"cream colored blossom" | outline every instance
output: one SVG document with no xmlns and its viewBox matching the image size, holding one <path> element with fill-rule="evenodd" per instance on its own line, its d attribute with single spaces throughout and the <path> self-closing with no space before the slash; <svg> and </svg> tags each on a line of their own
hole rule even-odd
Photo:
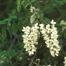
<svg viewBox="0 0 66 66">
<path fill-rule="evenodd" d="M 47 24 L 46 27 L 46 32 L 49 33 L 51 32 L 50 24 Z"/>
<path fill-rule="evenodd" d="M 36 45 L 39 43 L 37 42 L 39 31 L 38 33 L 39 26 L 38 28 L 38 24 L 37 22 L 34 26 L 27 28 L 29 27 L 24 27 L 22 31 L 24 32 L 23 39 L 24 47 L 27 52 L 28 52 L 29 56 L 33 55 L 36 51 L 37 47 L 36 49 Z M 26 31 L 25 32 L 25 30 L 26 30 Z"/>
<path fill-rule="evenodd" d="M 55 25 L 56 23 L 53 19 L 51 22 L 52 25 Z"/>
<path fill-rule="evenodd" d="M 38 27 L 38 23 L 34 24 L 32 27 L 26 26 L 28 27 L 23 27 L 23 30 L 22 30 L 24 33 L 23 37 L 22 35 L 23 39 L 23 43 L 25 44 L 24 47 L 29 54 L 29 55 L 33 55 L 34 53 L 35 51 L 36 53 L 36 48 L 37 50 L 36 45 L 38 44 L 37 40 L 39 36 L 40 33 L 41 32 L 42 35 L 44 40 L 45 40 L 45 42 L 48 49 L 49 47 L 50 53 L 53 57 L 60 55 L 59 54 L 59 50 L 60 52 L 61 47 L 59 46 L 58 35 L 57 27 L 55 27 L 56 21 L 55 23 L 53 19 L 50 23 L 51 24 L 47 24 L 46 26 L 43 24 L 39 24 L 39 25 Z M 38 31 L 40 30 L 40 32 Z"/>
<path fill-rule="evenodd" d="M 66 66 L 66 57 L 64 57 L 64 66 Z"/>
<path fill-rule="evenodd" d="M 59 45 L 58 36 L 57 27 L 55 27 L 56 21 L 55 23 L 53 19 L 50 23 L 52 24 L 47 24 L 46 27 L 42 24 L 40 24 L 40 30 L 42 34 L 46 44 L 47 48 L 51 49 L 50 50 L 51 55 L 54 57 L 59 55 L 59 52 L 61 48 Z"/>
</svg>

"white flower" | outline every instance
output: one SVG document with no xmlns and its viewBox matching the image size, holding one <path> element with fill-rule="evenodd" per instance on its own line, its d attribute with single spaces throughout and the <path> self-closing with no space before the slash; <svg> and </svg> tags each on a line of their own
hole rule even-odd
<svg viewBox="0 0 66 66">
<path fill-rule="evenodd" d="M 27 26 L 27 27 L 23 27 L 23 30 L 22 31 L 24 32 L 24 35 L 22 36 L 23 37 L 23 42 L 25 44 L 24 47 L 29 54 L 29 55 L 31 55 L 31 52 L 33 56 L 34 52 L 36 52 L 36 49 L 37 49 L 36 46 L 38 43 L 37 40 L 41 31 L 41 34 L 42 34 L 44 40 L 44 38 L 47 48 L 49 48 L 50 49 L 50 53 L 54 57 L 59 55 L 59 51 L 60 51 L 61 47 L 59 46 L 59 41 L 58 41 L 58 31 L 57 31 L 57 27 L 55 27 L 56 22 L 54 22 L 54 20 L 51 21 L 51 24 L 47 24 L 45 28 L 44 24 L 39 24 L 39 26 L 38 26 L 38 23 L 35 24 L 32 27 Z M 40 32 L 39 32 L 39 29 L 40 29 Z M 32 51 L 32 52 L 31 51 Z"/>
<path fill-rule="evenodd" d="M 37 48 L 36 47 L 37 43 L 38 45 L 37 41 L 39 33 L 38 31 L 39 27 L 38 28 L 38 23 L 35 24 L 35 25 L 31 27 L 27 26 L 28 27 L 23 27 L 23 30 L 22 30 L 24 33 L 23 37 L 22 35 L 23 39 L 24 47 L 27 52 L 28 52 L 29 56 L 33 55 L 36 51 Z M 25 30 L 26 30 L 26 31 L 25 32 Z"/>
<path fill-rule="evenodd" d="M 53 57 L 55 57 L 55 55 L 54 52 L 55 54 L 54 50 L 50 49 L 50 52 Z"/>
<path fill-rule="evenodd" d="M 64 57 L 64 66 L 66 66 L 66 57 Z"/>
<path fill-rule="evenodd" d="M 24 33 L 28 35 L 30 32 L 30 27 L 28 25 L 27 27 L 23 27 L 22 31 L 24 31 Z"/>
<path fill-rule="evenodd" d="M 53 19 L 51 22 L 51 24 L 47 24 L 45 28 L 43 24 L 40 24 L 40 30 L 42 34 L 46 44 L 47 48 L 51 49 L 50 50 L 50 52 L 53 57 L 58 56 L 59 52 L 61 48 L 59 45 L 58 36 L 57 28 L 55 27 L 56 21 L 55 23 Z"/>
<path fill-rule="evenodd" d="M 44 28 L 44 24 L 39 24 L 40 28 L 40 30 Z"/>
<path fill-rule="evenodd" d="M 50 24 L 47 24 L 46 27 L 46 32 L 49 33 L 51 32 L 51 29 Z"/>
<path fill-rule="evenodd" d="M 57 24 L 56 23 L 56 21 L 55 23 L 53 19 L 50 23 L 53 25 Z"/>
<path fill-rule="evenodd" d="M 47 31 L 50 27 L 50 24 L 47 24 L 46 27 Z"/>
</svg>

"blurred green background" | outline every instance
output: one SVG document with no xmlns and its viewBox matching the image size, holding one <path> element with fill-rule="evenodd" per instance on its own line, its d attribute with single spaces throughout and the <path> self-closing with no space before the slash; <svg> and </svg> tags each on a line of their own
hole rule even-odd
<svg viewBox="0 0 66 66">
<path fill-rule="evenodd" d="M 56 63 L 56 66 L 64 66 L 63 62 L 64 60 L 64 56 L 66 56 L 66 0 L 0 0 L 0 66 L 40 66 L 35 64 L 31 64 L 32 57 L 29 57 L 27 53 L 25 51 L 23 47 L 24 43 L 23 45 L 22 34 L 23 34 L 22 31 L 21 32 L 23 26 L 31 25 L 30 24 L 30 15 L 31 17 L 30 9 L 31 5 L 39 9 L 41 11 L 39 12 L 40 18 L 42 23 L 49 23 L 53 18 L 57 23 L 57 25 L 56 25 L 58 28 L 59 38 L 60 44 L 62 47 L 62 49 L 61 49 L 59 57 L 54 57 L 56 58 L 51 57 L 51 56 L 47 48 L 45 47 L 46 48 L 42 47 L 39 47 L 39 49 L 37 54 L 34 60 L 36 62 L 37 62 L 36 59 L 39 58 L 40 60 L 40 62 L 39 62 L 41 66 L 43 65 L 52 64 L 50 65 L 54 66 L 54 63 Z M 42 45 L 42 41 L 39 41 L 40 44 L 38 45 L 40 46 L 41 43 Z M 42 39 L 43 38 L 39 39 L 42 40 Z M 43 48 L 43 52 L 42 50 Z M 46 52 L 48 53 L 45 53 Z"/>
</svg>

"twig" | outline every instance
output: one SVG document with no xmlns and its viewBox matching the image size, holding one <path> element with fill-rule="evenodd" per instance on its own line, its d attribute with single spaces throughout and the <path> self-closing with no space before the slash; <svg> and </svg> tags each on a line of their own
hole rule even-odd
<svg viewBox="0 0 66 66">
<path fill-rule="evenodd" d="M 42 66 L 38 64 L 39 63 L 33 62 L 33 64 L 35 64 L 37 66 Z"/>
<path fill-rule="evenodd" d="M 29 66 L 32 66 L 34 60 L 36 55 L 36 52 L 31 60 L 31 63 L 30 61 Z"/>
</svg>

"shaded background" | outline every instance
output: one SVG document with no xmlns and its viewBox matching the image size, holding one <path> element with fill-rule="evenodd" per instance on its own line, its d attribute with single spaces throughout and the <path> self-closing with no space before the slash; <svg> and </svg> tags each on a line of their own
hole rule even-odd
<svg viewBox="0 0 66 66">
<path fill-rule="evenodd" d="M 25 53 L 25 49 L 23 47 L 22 34 L 23 34 L 22 31 L 21 32 L 23 26 L 31 25 L 30 24 L 29 19 L 31 14 L 29 10 L 30 10 L 30 6 L 32 5 L 35 6 L 35 7 L 40 9 L 40 11 L 39 15 L 41 16 L 40 18 L 42 23 L 46 23 L 46 24 L 50 22 L 50 20 L 54 19 L 57 23 L 57 25 L 59 33 L 59 38 L 60 44 L 62 47 L 62 49 L 61 49 L 59 57 L 54 58 L 52 57 L 51 56 L 49 52 L 49 48 L 48 50 L 45 45 L 42 47 L 40 47 L 42 45 L 43 45 L 44 42 L 43 42 L 41 37 L 39 41 L 39 48 L 37 51 L 38 51 L 36 57 L 35 55 L 34 61 L 37 63 L 36 59 L 39 58 L 40 60 L 40 65 L 47 64 L 52 64 L 50 65 L 54 66 L 54 62 L 56 65 L 57 66 L 63 66 L 64 56 L 66 56 L 66 25 L 64 24 L 61 25 L 60 26 L 61 20 L 65 20 L 64 21 L 65 24 L 66 19 L 66 0 L 0 0 L 0 66 L 29 66 L 29 65 L 33 66 L 37 66 L 38 65 L 34 65 L 30 63 L 32 62 L 31 61 L 33 57 L 34 56 L 30 57 L 28 55 L 26 51 Z"/>
</svg>

